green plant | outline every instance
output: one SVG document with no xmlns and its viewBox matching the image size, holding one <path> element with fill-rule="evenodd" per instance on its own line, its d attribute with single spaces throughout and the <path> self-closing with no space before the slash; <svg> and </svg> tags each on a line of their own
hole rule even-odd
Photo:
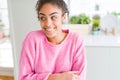
<svg viewBox="0 0 120 80">
<path fill-rule="evenodd" d="M 91 21 L 89 17 L 90 16 L 85 15 L 87 14 L 81 13 L 83 14 L 80 14 L 76 16 L 72 16 L 70 19 L 70 23 L 73 24 L 89 24 Z"/>
<path fill-rule="evenodd" d="M 119 16 L 120 14 L 120 12 L 112 12 L 110 13 L 116 16 Z"/>
<path fill-rule="evenodd" d="M 78 16 L 72 16 L 70 19 L 70 23 L 73 24 L 78 24 L 79 20 Z"/>
<path fill-rule="evenodd" d="M 117 16 L 118 18 L 119 24 L 120 22 L 120 12 L 111 12 L 111 14 Z"/>
<path fill-rule="evenodd" d="M 0 22 L 0 27 L 4 27 L 4 24 Z"/>
<path fill-rule="evenodd" d="M 5 26 L 1 19 L 0 20 L 0 27 L 4 27 Z"/>
<path fill-rule="evenodd" d="M 92 23 L 92 31 L 96 31 L 99 30 L 100 20 L 100 15 L 96 14 L 94 16 L 93 14 L 92 20 L 93 18 Z"/>
</svg>

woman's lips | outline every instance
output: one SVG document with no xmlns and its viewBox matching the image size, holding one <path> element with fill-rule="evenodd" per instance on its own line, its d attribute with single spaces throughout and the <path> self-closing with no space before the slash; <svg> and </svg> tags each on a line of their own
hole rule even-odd
<svg viewBox="0 0 120 80">
<path fill-rule="evenodd" d="M 49 32 L 53 32 L 54 30 L 54 28 L 45 28 L 45 31 Z"/>
</svg>

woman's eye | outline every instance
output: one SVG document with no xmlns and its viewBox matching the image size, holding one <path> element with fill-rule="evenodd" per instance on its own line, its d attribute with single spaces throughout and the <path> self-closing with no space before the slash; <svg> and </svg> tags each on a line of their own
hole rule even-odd
<svg viewBox="0 0 120 80">
<path fill-rule="evenodd" d="M 40 17 L 41 22 L 42 21 L 45 21 L 47 19 L 44 17 Z"/>
<path fill-rule="evenodd" d="M 52 20 L 56 20 L 58 18 L 56 16 L 52 16 L 51 18 Z"/>
</svg>

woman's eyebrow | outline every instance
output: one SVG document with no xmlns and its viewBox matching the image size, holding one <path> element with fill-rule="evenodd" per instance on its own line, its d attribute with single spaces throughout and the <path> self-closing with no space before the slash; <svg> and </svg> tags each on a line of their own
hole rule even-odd
<svg viewBox="0 0 120 80">
<path fill-rule="evenodd" d="M 49 15 L 58 14 L 58 12 L 54 12 Z"/>
<path fill-rule="evenodd" d="M 58 14 L 58 12 L 52 12 L 54 13 L 50 13 L 49 15 Z M 39 15 L 41 15 L 45 16 L 45 14 L 43 13 L 39 13 Z"/>
<path fill-rule="evenodd" d="M 44 15 L 45 17 L 45 14 L 41 13 L 38 14 L 40 15 Z"/>
</svg>

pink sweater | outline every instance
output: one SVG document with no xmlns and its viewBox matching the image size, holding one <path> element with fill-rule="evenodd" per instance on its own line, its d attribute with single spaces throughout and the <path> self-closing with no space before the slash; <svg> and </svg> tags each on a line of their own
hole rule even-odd
<svg viewBox="0 0 120 80">
<path fill-rule="evenodd" d="M 68 34 L 64 41 L 60 44 L 59 45 L 55 45 L 49 42 L 46 37 L 42 30 L 37 30 L 39 31 L 33 31 L 28 34 L 23 43 L 23 44 L 20 57 L 19 80 L 47 80 L 47 79 L 50 74 L 56 73 L 60 73 L 68 71 L 79 71 L 78 74 L 80 76 L 80 80 L 85 80 L 86 76 L 86 57 L 84 48 L 83 41 L 80 35 L 79 34 L 73 33 L 67 30 L 65 30 L 63 31 L 68 32 Z"/>
</svg>

